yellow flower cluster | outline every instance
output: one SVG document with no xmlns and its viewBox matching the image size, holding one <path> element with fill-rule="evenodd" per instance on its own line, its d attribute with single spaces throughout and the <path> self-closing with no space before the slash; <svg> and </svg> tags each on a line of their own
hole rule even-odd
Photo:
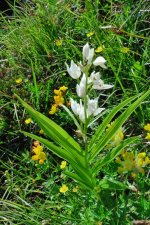
<svg viewBox="0 0 150 225">
<path fill-rule="evenodd" d="M 120 144 L 120 143 L 124 138 L 123 128 L 121 127 L 120 127 L 112 138 L 111 142 L 109 142 L 111 143 L 106 146 L 108 147 L 114 147 Z M 109 131 L 109 130 L 112 126 L 114 123 L 113 121 L 111 124 L 108 124 L 108 128 L 107 128 L 106 132 Z"/>
<path fill-rule="evenodd" d="M 15 80 L 16 84 L 18 84 L 22 83 L 22 78 L 18 78 Z"/>
<path fill-rule="evenodd" d="M 149 163 L 150 165 L 150 160 L 148 156 L 147 157 L 145 152 L 138 153 L 136 156 L 132 153 L 134 152 L 128 152 L 125 150 L 121 153 L 121 157 L 116 159 L 116 162 L 122 166 L 118 167 L 118 171 L 119 173 L 123 173 L 132 172 L 132 176 L 134 177 L 139 173 L 144 173 L 144 167 L 146 167 Z"/>
<path fill-rule="evenodd" d="M 43 129 L 40 129 L 39 132 L 39 134 L 43 135 L 44 133 Z"/>
<path fill-rule="evenodd" d="M 60 167 L 61 169 L 65 169 L 66 165 L 67 165 L 67 162 L 66 161 L 62 161 Z"/>
<path fill-rule="evenodd" d="M 77 186 L 73 188 L 72 191 L 72 192 L 76 193 L 74 192 L 78 192 L 79 187 Z"/>
<path fill-rule="evenodd" d="M 39 161 L 39 164 L 43 164 L 45 159 L 46 159 L 46 155 L 43 151 L 43 147 L 40 145 L 39 141 L 34 141 L 32 150 L 34 154 L 32 157 L 32 160 L 35 161 Z"/>
<path fill-rule="evenodd" d="M 144 130 L 148 131 L 147 132 L 147 135 L 146 135 L 145 139 L 150 140 L 150 124 L 149 123 L 144 126 Z"/>
<path fill-rule="evenodd" d="M 94 32 L 92 31 L 88 33 L 85 35 L 88 37 L 90 37 L 94 35 Z"/>
<path fill-rule="evenodd" d="M 29 118 L 25 120 L 25 124 L 27 124 L 27 125 L 31 123 L 33 121 L 31 120 L 33 119 Z"/>
<path fill-rule="evenodd" d="M 126 53 L 130 52 L 130 49 L 126 47 L 123 47 L 121 50 L 122 53 Z"/>
<path fill-rule="evenodd" d="M 63 184 L 61 188 L 58 190 L 62 193 L 64 193 L 68 191 L 68 189 L 67 185 Z"/>
<path fill-rule="evenodd" d="M 58 39 L 56 40 L 55 41 L 55 45 L 58 46 L 62 46 L 63 42 L 63 39 Z"/>
<path fill-rule="evenodd" d="M 55 96 L 54 97 L 54 102 L 55 102 L 52 106 L 50 112 L 49 110 L 49 114 L 53 115 L 54 114 L 55 114 L 58 109 L 58 107 L 62 105 L 62 103 L 63 105 L 65 101 L 63 96 L 65 92 L 68 88 L 65 86 L 63 86 L 58 89 L 60 90 L 56 90 L 55 88 L 54 92 Z"/>
<path fill-rule="evenodd" d="M 102 52 L 104 50 L 104 46 L 99 46 L 96 50 L 95 48 L 95 52 L 98 53 Z"/>
</svg>

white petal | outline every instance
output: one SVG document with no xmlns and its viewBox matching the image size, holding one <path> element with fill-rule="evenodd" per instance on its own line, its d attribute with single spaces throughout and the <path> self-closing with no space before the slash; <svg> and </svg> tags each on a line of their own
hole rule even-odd
<svg viewBox="0 0 150 225">
<path fill-rule="evenodd" d="M 85 121 L 85 114 L 83 109 L 81 109 L 79 115 L 80 120 L 84 123 Z"/>
<path fill-rule="evenodd" d="M 87 44 L 83 46 L 83 52 L 82 50 L 83 55 L 83 59 L 87 59 L 87 56 L 88 58 L 90 48 L 88 42 Z"/>
<path fill-rule="evenodd" d="M 96 84 L 94 86 L 93 84 L 93 89 L 98 90 L 104 90 L 109 89 L 113 87 L 113 85 L 111 85 L 105 84 L 101 86 L 102 85 Z"/>
<path fill-rule="evenodd" d="M 99 72 L 95 73 L 95 71 L 93 71 L 90 76 L 90 77 L 92 81 L 99 80 L 100 80 L 100 73 Z"/>
<path fill-rule="evenodd" d="M 70 69 L 67 63 L 65 63 L 66 67 L 67 67 L 67 71 L 69 74 L 70 76 Z"/>
<path fill-rule="evenodd" d="M 66 62 L 67 70 L 67 71 L 72 78 L 74 79 L 78 79 L 80 77 L 81 73 L 80 67 L 79 67 L 75 64 L 73 60 L 71 60 L 71 64 L 70 69 L 67 63 Z"/>
<path fill-rule="evenodd" d="M 101 113 L 105 108 L 97 108 L 97 110 L 92 114 L 95 116 Z"/>
<path fill-rule="evenodd" d="M 73 112 L 75 115 L 79 115 L 79 111 L 80 105 L 75 101 L 71 98 L 70 97 L 71 107 L 71 108 Z"/>
<path fill-rule="evenodd" d="M 82 104 L 82 100 L 80 100 L 80 106 L 79 117 L 80 119 L 84 124 L 85 120 L 85 116 L 84 107 Z"/>
<path fill-rule="evenodd" d="M 101 66 L 103 68 L 108 68 L 103 64 L 107 61 L 101 56 L 98 57 L 94 60 L 93 65 L 97 66 Z"/>
<path fill-rule="evenodd" d="M 84 73 L 80 82 L 80 84 L 77 84 L 76 89 L 78 96 L 82 98 L 83 97 L 85 96 L 86 92 L 86 76 Z"/>
<path fill-rule="evenodd" d="M 96 111 L 98 103 L 98 98 L 94 99 L 89 99 L 88 97 L 87 108 L 87 112 L 88 118 L 90 116 Z"/>
<path fill-rule="evenodd" d="M 107 69 L 107 68 L 104 63 L 101 63 L 100 66 L 105 69 Z"/>
<path fill-rule="evenodd" d="M 87 58 L 88 62 L 88 65 L 91 64 L 94 54 L 94 48 L 93 48 L 89 50 L 89 54 Z"/>
</svg>

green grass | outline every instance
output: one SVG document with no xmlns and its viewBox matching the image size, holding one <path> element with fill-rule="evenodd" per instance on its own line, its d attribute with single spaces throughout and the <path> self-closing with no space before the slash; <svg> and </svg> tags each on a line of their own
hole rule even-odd
<svg viewBox="0 0 150 225">
<path fill-rule="evenodd" d="M 32 5 L 26 5 L 22 11 L 16 9 L 13 17 L 1 17 L 1 28 L 0 35 L 1 43 L 0 104 L 1 166 L 2 185 L 0 189 L 2 195 L 1 202 L 0 223 L 6 225 L 37 225 L 45 224 L 97 225 L 101 222 L 105 225 L 131 225 L 133 220 L 149 220 L 149 204 L 147 200 L 149 195 L 148 170 L 144 175 L 140 175 L 134 180 L 129 176 L 120 176 L 117 172 L 117 166 L 114 161 L 100 173 L 99 180 L 105 176 L 112 177 L 118 177 L 121 182 L 126 181 L 135 186 L 138 191 L 111 192 L 103 191 L 97 199 L 81 188 L 75 193 L 71 191 L 77 184 L 65 176 L 60 168 L 60 159 L 46 151 L 48 159 L 44 165 L 36 165 L 31 159 L 31 140 L 19 133 L 19 129 L 38 134 L 40 128 L 34 123 L 27 125 L 23 122 L 30 116 L 18 104 L 13 95 L 17 94 L 34 108 L 47 116 L 53 102 L 53 91 L 63 85 L 69 87 L 65 98 L 75 97 L 75 84 L 66 72 L 65 61 L 69 64 L 71 59 L 78 61 L 81 57 L 82 46 L 87 42 L 95 48 L 103 45 L 103 51 L 95 54 L 106 58 L 108 69 L 104 70 L 102 78 L 107 83 L 114 84 L 114 89 L 101 96 L 101 102 L 109 111 L 120 102 L 132 96 L 148 89 L 150 83 L 149 76 L 149 33 L 148 10 L 149 6 L 147 1 L 116 1 L 75 1 L 38 0 Z M 125 136 L 141 135 L 143 141 L 137 146 L 135 142 L 134 152 L 144 151 L 148 152 L 149 146 L 144 139 L 145 135 L 142 127 L 150 121 L 150 102 L 148 97 L 125 124 Z M 70 133 L 76 140 L 80 140 L 75 134 L 75 127 L 72 121 L 61 108 L 57 114 L 50 117 Z M 68 185 L 69 191 L 64 194 L 59 193 L 59 189 L 64 182 Z M 57 40 L 62 40 L 62 46 L 56 46 Z M 16 78 L 22 78 L 22 83 L 16 84 Z M 126 54 L 122 52 L 124 47 L 130 48 Z M 91 37 L 87 37 L 88 32 L 95 32 Z M 103 116 L 95 125 L 97 126 L 103 120 Z M 96 128 L 91 128 L 90 132 L 93 133 Z"/>
</svg>

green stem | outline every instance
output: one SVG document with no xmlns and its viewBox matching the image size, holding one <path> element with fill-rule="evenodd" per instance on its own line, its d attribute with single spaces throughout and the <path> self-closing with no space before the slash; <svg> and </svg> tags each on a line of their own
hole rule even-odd
<svg viewBox="0 0 150 225">
<path fill-rule="evenodd" d="M 84 137 L 85 153 L 85 161 L 88 168 L 88 153 L 87 138 L 87 131 L 88 125 L 87 110 L 87 99 L 88 83 L 88 69 L 90 68 L 86 67 L 84 72 L 86 77 L 86 87 L 84 99 L 83 102 L 84 100 L 84 108 L 85 120 L 83 134 L 84 132 Z"/>
</svg>

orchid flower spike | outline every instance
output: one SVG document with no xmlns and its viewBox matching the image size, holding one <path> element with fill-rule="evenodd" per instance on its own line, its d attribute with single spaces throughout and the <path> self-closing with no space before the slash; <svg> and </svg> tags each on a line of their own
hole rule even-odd
<svg viewBox="0 0 150 225">
<path fill-rule="evenodd" d="M 74 79 L 78 79 L 80 77 L 81 73 L 80 67 L 75 64 L 73 60 L 71 60 L 71 64 L 70 69 L 67 63 L 65 63 L 67 68 L 67 71 L 72 78 Z"/>
</svg>

